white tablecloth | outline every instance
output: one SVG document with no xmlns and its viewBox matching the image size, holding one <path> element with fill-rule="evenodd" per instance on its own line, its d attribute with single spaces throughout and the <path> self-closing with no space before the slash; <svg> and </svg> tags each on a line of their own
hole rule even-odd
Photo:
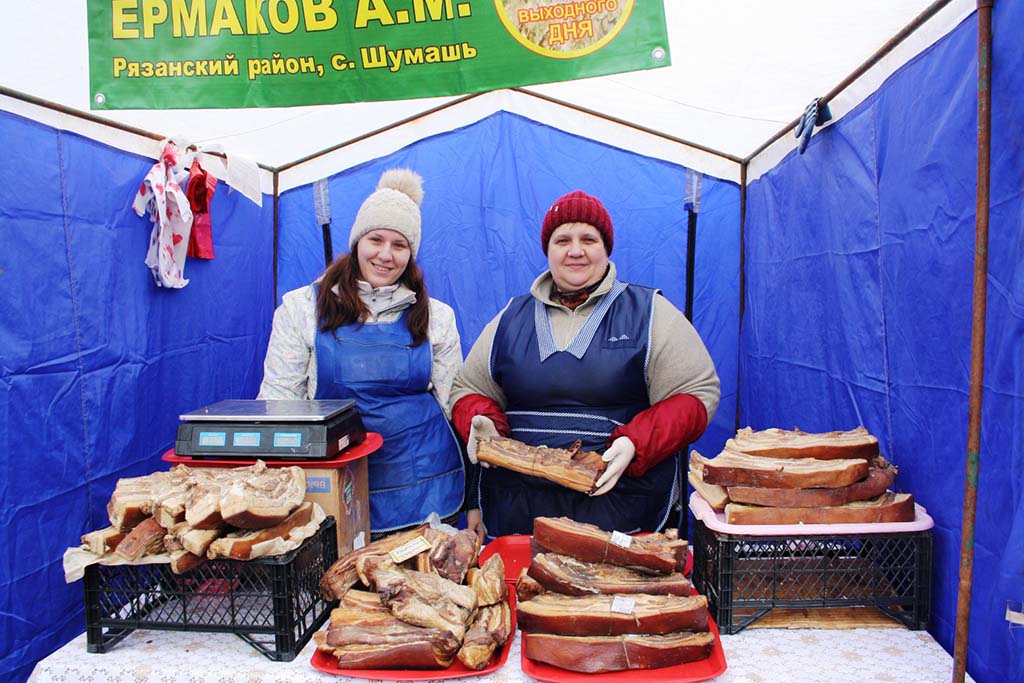
<svg viewBox="0 0 1024 683">
<path fill-rule="evenodd" d="M 866 628 L 841 630 L 805 629 L 748 629 L 736 635 L 721 636 L 728 669 L 714 681 L 724 683 L 948 683 L 952 673 L 953 659 L 924 631 L 912 631 L 896 628 Z M 325 674 L 312 668 L 309 662 L 315 647 L 311 641 L 293 662 L 272 662 L 235 635 L 141 630 L 132 633 L 105 654 L 88 654 L 84 633 L 37 664 L 29 683 L 286 683 L 362 681 Z M 518 633 L 504 667 L 484 677 L 461 679 L 483 683 L 515 683 L 532 680 L 521 672 Z"/>
</svg>

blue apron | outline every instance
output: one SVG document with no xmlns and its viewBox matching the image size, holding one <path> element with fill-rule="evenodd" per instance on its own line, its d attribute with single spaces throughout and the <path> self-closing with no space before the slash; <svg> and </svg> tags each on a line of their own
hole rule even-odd
<svg viewBox="0 0 1024 683">
<path fill-rule="evenodd" d="M 317 377 L 316 399 L 354 399 L 366 428 L 383 436 L 383 446 L 369 457 L 370 520 L 372 532 L 385 532 L 420 523 L 433 511 L 443 518 L 456 513 L 462 506 L 464 490 L 464 471 L 458 443 L 437 400 L 428 390 L 432 361 L 430 342 L 413 347 L 411 334 L 406 325 L 407 310 L 397 322 L 384 324 L 354 324 L 316 334 Z"/>
<path fill-rule="evenodd" d="M 563 352 L 556 348 L 545 304 L 528 295 L 514 298 L 502 315 L 492 347 L 491 377 L 504 390 L 513 438 L 531 445 L 566 448 L 579 438 L 585 450 L 604 452 L 611 431 L 648 407 L 646 371 L 650 322 L 655 290 L 617 282 L 595 308 L 578 334 Z M 623 476 L 611 492 L 594 498 L 543 479 L 520 474 L 501 468 L 483 468 L 480 480 L 481 511 L 488 536 L 532 533 L 533 519 L 538 516 L 562 516 L 627 533 L 656 530 L 665 523 L 675 488 L 677 460 L 674 456 L 663 461 L 639 478 Z"/>
</svg>

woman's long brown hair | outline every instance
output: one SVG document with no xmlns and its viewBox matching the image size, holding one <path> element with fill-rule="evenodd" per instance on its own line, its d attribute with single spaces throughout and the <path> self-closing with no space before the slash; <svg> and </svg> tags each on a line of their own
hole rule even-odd
<svg viewBox="0 0 1024 683">
<path fill-rule="evenodd" d="M 340 256 L 327 268 L 319 285 L 317 300 L 318 328 L 325 332 L 358 322 L 361 326 L 369 316 L 369 310 L 359 297 L 359 285 L 360 273 L 355 252 Z M 415 293 L 417 301 L 410 307 L 406 322 L 413 339 L 412 346 L 417 346 L 427 341 L 429 324 L 429 300 L 422 273 L 411 257 L 399 281 Z M 338 291 L 337 297 L 333 291 L 336 284 Z"/>
</svg>

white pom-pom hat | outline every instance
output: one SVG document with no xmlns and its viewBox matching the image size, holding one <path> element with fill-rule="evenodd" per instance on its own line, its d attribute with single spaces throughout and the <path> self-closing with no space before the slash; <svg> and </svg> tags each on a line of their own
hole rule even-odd
<svg viewBox="0 0 1024 683">
<path fill-rule="evenodd" d="M 372 230 L 380 228 L 394 230 L 405 236 L 409 243 L 412 256 L 415 258 L 419 246 L 421 234 L 421 219 L 420 206 L 423 198 L 422 177 L 417 173 L 409 169 L 396 168 L 383 172 L 376 189 L 361 205 L 351 229 L 349 240 L 349 248 L 354 251 L 356 244 L 363 235 Z"/>
</svg>

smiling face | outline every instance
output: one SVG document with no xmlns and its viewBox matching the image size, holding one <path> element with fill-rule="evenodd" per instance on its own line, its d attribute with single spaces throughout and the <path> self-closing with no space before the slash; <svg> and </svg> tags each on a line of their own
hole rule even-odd
<svg viewBox="0 0 1024 683">
<path fill-rule="evenodd" d="M 608 266 L 608 253 L 600 233 L 594 226 L 586 223 L 567 223 L 561 225 L 554 230 L 549 240 L 547 254 L 550 268 L 555 284 L 560 291 L 567 292 L 579 290 L 595 283 L 603 277 Z"/>
<path fill-rule="evenodd" d="M 411 252 L 409 243 L 405 236 L 396 231 L 388 229 L 375 229 L 369 231 L 358 240 L 356 250 L 361 278 L 375 288 L 395 284 L 404 272 L 411 258 Z"/>
</svg>

